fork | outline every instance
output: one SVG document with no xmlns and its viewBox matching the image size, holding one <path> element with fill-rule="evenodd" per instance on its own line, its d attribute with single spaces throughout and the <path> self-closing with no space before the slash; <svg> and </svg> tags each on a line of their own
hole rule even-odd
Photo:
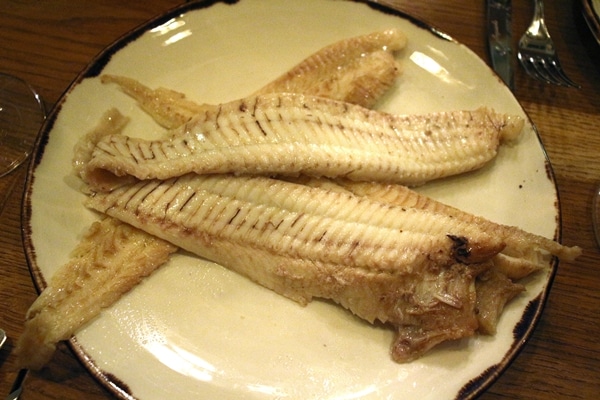
<svg viewBox="0 0 600 400">
<path fill-rule="evenodd" d="M 567 77 L 560 64 L 556 50 L 545 23 L 544 16 L 544 6 L 542 0 L 534 0 L 534 15 L 531 24 L 519 41 L 519 46 L 518 57 L 527 74 L 534 78 L 547 83 L 569 87 L 580 88 L 580 86 Z"/>
</svg>

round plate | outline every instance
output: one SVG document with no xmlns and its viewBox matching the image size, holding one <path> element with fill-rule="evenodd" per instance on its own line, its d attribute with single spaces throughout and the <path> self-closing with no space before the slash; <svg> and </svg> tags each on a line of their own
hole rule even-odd
<svg viewBox="0 0 600 400">
<path fill-rule="evenodd" d="M 41 289 L 59 266 L 67 262 L 69 254 L 96 215 L 83 207 L 77 180 L 71 173 L 72 148 L 79 137 L 93 128 L 107 109 L 117 107 L 132 119 L 124 134 L 151 137 L 162 130 L 114 85 L 101 85 L 98 75 L 104 72 L 132 77 L 151 87 L 163 86 L 179 91 L 198 102 L 221 103 L 248 95 L 320 48 L 338 40 L 396 26 L 407 34 L 410 44 L 397 56 L 405 70 L 392 91 L 378 107 L 393 113 L 419 113 L 456 109 L 473 109 L 483 105 L 527 118 L 524 134 L 520 142 L 502 147 L 498 158 L 480 171 L 426 185 L 418 189 L 433 197 L 501 223 L 515 225 L 550 238 L 559 235 L 559 215 L 557 193 L 548 161 L 535 129 L 510 91 L 474 52 L 431 27 L 400 12 L 358 1 L 303 0 L 243 0 L 188 4 L 151 21 L 122 38 L 93 60 L 67 91 L 47 121 L 30 173 L 24 208 L 25 247 L 35 283 Z M 527 292 L 508 304 L 495 336 L 481 336 L 443 344 L 416 361 L 406 364 L 393 363 L 388 352 L 394 332 L 384 327 L 369 325 L 329 302 L 315 301 L 304 308 L 217 265 L 180 252 L 169 262 L 80 331 L 71 342 L 74 351 L 95 377 L 118 397 L 142 399 L 186 398 L 253 399 L 278 398 L 308 399 L 407 398 L 430 399 L 472 398 L 482 392 L 508 365 L 530 335 L 542 311 L 556 265 L 526 280 Z"/>
</svg>

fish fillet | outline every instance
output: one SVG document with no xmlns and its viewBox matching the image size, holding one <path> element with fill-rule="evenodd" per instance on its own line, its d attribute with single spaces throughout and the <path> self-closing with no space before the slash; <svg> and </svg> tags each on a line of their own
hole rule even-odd
<svg viewBox="0 0 600 400">
<path fill-rule="evenodd" d="M 406 46 L 407 38 L 402 32 L 396 29 L 389 29 L 351 38 L 344 39 L 315 52 L 285 73 L 257 91 L 254 95 L 282 92 L 289 92 L 320 96 L 368 107 L 372 107 L 393 84 L 400 73 L 400 66 L 392 54 Z M 174 129 L 188 122 L 197 114 L 213 106 L 205 104 L 199 104 L 187 99 L 184 94 L 165 88 L 150 89 L 136 80 L 127 77 L 112 75 L 101 75 L 102 83 L 116 83 L 127 94 L 136 100 L 141 107 L 161 125 L 169 129 Z"/>
<path fill-rule="evenodd" d="M 388 29 L 353 38 L 345 39 L 325 47 L 310 56 L 288 71 L 259 90 L 254 95 L 283 92 L 322 96 L 342 101 L 353 102 L 370 108 L 378 99 L 381 94 L 391 87 L 398 73 L 396 64 L 392 56 L 393 53 L 403 49 L 407 43 L 407 37 L 399 29 Z"/>
<path fill-rule="evenodd" d="M 548 263 L 547 255 L 554 255 L 563 260 L 572 261 L 581 254 L 581 248 L 575 246 L 571 247 L 562 245 L 556 241 L 523 230 L 517 227 L 499 224 L 493 222 L 485 218 L 474 215 L 445 204 L 423 195 L 405 186 L 392 184 L 373 182 L 355 182 L 347 180 L 337 180 L 332 182 L 358 196 L 365 196 L 375 201 L 380 201 L 386 204 L 404 207 L 416 208 L 446 215 L 469 224 L 478 225 L 481 229 L 489 231 L 499 236 L 506 246 L 501 255 L 503 259 L 496 259 L 504 273 L 513 279 L 519 279 L 534 271 L 545 267 Z M 517 264 L 510 264 L 509 258 L 530 263 L 530 269 L 516 268 Z M 308 180 L 305 184 L 313 185 Z"/>
<path fill-rule="evenodd" d="M 476 332 L 494 334 L 499 316 L 506 303 L 525 288 L 516 284 L 496 267 L 496 257 L 504 251 L 508 241 L 521 252 L 529 247 L 572 259 L 581 253 L 579 248 L 570 248 L 541 237 L 476 217 L 429 199 L 410 190 L 390 185 L 305 179 L 300 183 L 263 177 L 188 174 L 177 179 L 143 181 L 121 187 L 111 192 L 93 193 L 87 202 L 88 206 L 148 232 L 202 257 L 212 260 L 302 304 L 317 298 L 331 299 L 369 322 L 380 321 L 394 326 L 397 333 L 391 347 L 392 358 L 400 363 L 413 360 L 443 341 L 470 336 Z M 353 188 L 359 195 L 352 194 L 347 188 Z"/>
<path fill-rule="evenodd" d="M 302 186 L 274 179 L 224 176 L 197 177 L 180 171 L 181 177 L 164 181 L 137 182 L 136 174 L 120 176 L 109 169 L 88 167 L 91 160 L 98 157 L 98 147 L 116 140 L 118 149 L 136 161 L 151 157 L 179 158 L 175 152 L 190 146 L 205 151 L 206 137 L 196 136 L 201 143 L 181 139 L 194 124 L 219 125 L 218 134 L 211 134 L 209 149 L 245 145 L 245 163 L 263 157 L 263 164 L 268 164 L 270 148 L 280 142 L 256 141 L 263 154 L 248 148 L 244 138 L 234 137 L 245 123 L 249 139 L 253 132 L 249 125 L 262 123 L 247 117 L 248 99 L 223 105 L 197 104 L 176 91 L 164 88 L 151 89 L 130 78 L 103 75 L 102 82 L 117 84 L 160 124 L 171 130 L 169 139 L 147 147 L 119 134 L 128 120 L 113 109 L 104 115 L 102 125 L 79 142 L 75 149 L 74 170 L 92 189 L 88 206 L 110 215 L 91 229 L 103 232 L 90 237 L 100 243 L 115 235 L 121 237 L 123 249 L 109 255 L 127 268 L 120 272 L 131 276 L 114 275 L 93 288 L 96 297 L 89 295 L 88 286 L 73 289 L 73 281 L 99 280 L 93 275 L 77 275 L 79 270 L 91 269 L 104 256 L 81 258 L 64 266 L 31 309 L 18 350 L 23 368 L 39 368 L 49 359 L 57 341 L 65 339 L 159 265 L 177 248 L 172 243 L 215 261 L 303 305 L 314 297 L 331 299 L 369 322 L 380 321 L 393 325 L 398 333 L 390 350 L 395 361 L 410 361 L 442 341 L 471 336 L 474 332 L 493 333 L 504 304 L 524 289 L 505 277 L 520 278 L 545 265 L 540 250 L 568 258 L 578 255 L 549 240 L 538 242 L 513 230 L 482 224 L 480 220 L 412 193 L 398 202 L 398 190 L 394 189 L 396 200 L 381 188 L 400 185 L 361 184 L 341 178 L 332 181 L 307 178 Z M 399 31 L 389 30 L 338 42 L 315 53 L 249 98 L 254 110 L 258 99 L 271 99 L 267 122 L 286 126 L 290 109 L 272 93 L 293 91 L 371 107 L 393 83 L 400 70 L 391 52 L 404 48 L 407 39 Z M 314 121 L 301 121 L 308 116 L 290 113 L 300 127 L 330 132 L 346 122 L 326 116 Z M 522 120 L 490 120 L 499 141 L 517 136 Z M 147 242 L 155 261 L 142 268 L 133 248 L 140 243 Z M 317 135 L 316 142 L 334 149 L 349 139 L 345 135 L 327 138 Z M 72 297 L 87 300 L 74 306 L 69 300 L 55 296 L 64 290 L 77 292 Z M 440 128 L 438 119 L 428 116 L 417 123 L 435 127 L 426 136 Z M 314 157 L 304 142 L 304 152 L 295 153 L 296 158 Z M 359 137 L 349 141 L 360 146 L 375 139 Z M 411 143 L 411 151 L 421 150 L 422 138 Z M 92 246 L 86 236 L 78 249 Z M 336 112 L 348 118 L 346 105 Z M 93 191 L 119 188 L 110 194 Z M 111 282 L 127 282 L 114 290 Z M 227 132 L 220 132 L 222 122 L 227 122 Z M 282 129 L 280 133 L 285 140 L 290 132 Z M 124 238 L 116 232 L 131 232 Z M 295 174 L 294 168 L 282 172 Z M 284 149 L 280 155 L 291 154 Z"/>
<path fill-rule="evenodd" d="M 60 268 L 52 282 L 29 310 L 24 332 L 18 346 L 19 362 L 22 368 L 41 368 L 50 358 L 58 341 L 65 339 L 115 301 L 125 292 L 135 285 L 135 275 L 139 279 L 167 260 L 163 256 L 175 250 L 171 244 L 130 226 L 126 227 L 115 219 L 106 216 L 100 225 L 95 223 L 74 254 L 77 260 L 72 260 Z M 262 89 L 268 92 L 301 87 L 315 94 L 365 105 L 373 104 L 393 83 L 399 72 L 398 65 L 391 52 L 399 49 L 405 45 L 406 39 L 399 31 L 391 30 L 341 41 L 313 54 L 275 82 Z M 212 105 L 199 104 L 187 99 L 184 94 L 165 88 L 151 89 L 132 79 L 118 76 L 105 75 L 101 77 L 103 83 L 116 83 L 128 94 L 138 101 L 141 107 L 159 124 L 169 129 L 181 126 L 199 113 L 214 109 Z M 94 147 L 103 136 L 120 133 L 129 120 L 113 108 L 104 114 L 99 125 L 79 140 L 74 150 L 73 167 L 76 174 L 87 184 L 86 168 Z M 123 282 L 123 275 L 118 273 L 112 276 L 115 282 L 103 277 L 102 285 L 98 280 L 98 274 L 86 275 L 79 272 L 96 269 L 99 261 L 92 257 L 81 257 L 82 250 L 104 243 L 119 235 L 122 230 L 131 232 L 126 241 L 121 241 L 122 248 L 110 255 L 114 258 L 119 257 L 123 265 L 122 271 L 133 275 Z M 155 255 L 162 255 L 154 260 L 156 264 L 137 264 L 142 262 L 130 249 L 140 243 L 150 243 L 149 248 Z M 57 293 L 71 293 L 71 299 L 87 298 L 87 302 L 74 303 L 62 297 L 57 297 Z M 74 281 L 79 282 L 81 288 L 73 288 Z M 297 71 L 304 71 L 301 76 L 296 75 Z M 91 287 L 95 293 L 88 292 Z M 293 81 L 292 87 L 288 81 Z"/>
<path fill-rule="evenodd" d="M 232 269 L 277 292 L 305 304 L 314 297 L 331 299 L 368 321 L 378 320 L 393 325 L 399 333 L 392 347 L 392 356 L 398 361 L 410 361 L 441 341 L 472 335 L 477 329 L 475 277 L 492 266 L 490 259 L 505 246 L 494 234 L 445 216 L 414 209 L 405 209 L 371 201 L 366 198 L 263 177 L 199 176 L 193 174 L 165 181 L 153 180 L 123 186 L 111 192 L 94 193 L 89 199 L 88 206 L 168 241 L 182 248 Z"/>
<path fill-rule="evenodd" d="M 112 218 L 107 218 L 94 223 L 73 252 L 68 263 L 53 275 L 48 285 L 28 310 L 23 334 L 19 338 L 16 348 L 20 368 L 38 369 L 44 366 L 51 358 L 59 341 L 69 339 L 76 330 L 99 315 L 101 310 L 111 305 L 143 279 L 168 260 L 170 254 L 176 251 L 177 247 L 165 241 Z"/>
<path fill-rule="evenodd" d="M 419 184 L 435 179 L 477 169 L 496 156 L 500 142 L 513 139 L 520 134 L 523 124 L 522 118 L 500 114 L 485 108 L 474 110 L 398 116 L 323 98 L 293 94 L 270 94 L 226 103 L 197 116 L 182 127 L 179 133 L 167 139 L 153 141 L 119 135 L 110 135 L 101 139 L 92 154 L 87 173 L 91 186 L 98 190 L 110 190 L 131 176 L 140 179 L 166 179 L 192 172 L 200 174 L 215 173 L 298 175 L 303 174 L 332 177 L 344 177 L 354 180 L 373 180 L 392 181 L 407 184 Z"/>
</svg>

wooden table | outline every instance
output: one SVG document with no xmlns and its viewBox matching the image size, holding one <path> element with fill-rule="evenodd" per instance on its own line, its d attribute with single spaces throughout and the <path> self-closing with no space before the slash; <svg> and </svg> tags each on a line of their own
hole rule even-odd
<svg viewBox="0 0 600 400">
<path fill-rule="evenodd" d="M 546 5 L 547 23 L 555 41 L 564 67 L 571 78 L 582 85 L 582 90 L 543 85 L 527 77 L 521 68 L 516 71 L 516 96 L 539 129 L 555 172 L 563 211 L 563 243 L 582 246 L 584 254 L 577 262 L 561 264 L 542 318 L 528 344 L 506 372 L 482 395 L 481 399 L 593 399 L 600 394 L 600 254 L 594 238 L 591 221 L 591 197 L 600 178 L 600 50 L 586 33 L 576 4 L 570 1 L 548 1 Z M 26 80 L 39 90 L 50 109 L 82 68 L 103 48 L 142 22 L 175 6 L 183 0 L 148 0 L 136 2 L 109 0 L 80 2 L 68 0 L 1 0 L 0 5 L 0 71 L 14 74 Z M 20 205 L 27 167 L 23 166 L 0 180 L 0 201 L 7 199 L 0 217 L 0 325 L 12 339 L 0 352 L 0 395 L 7 394 L 16 373 L 12 348 L 21 331 L 25 312 L 36 296 L 22 248 L 20 229 Z M 467 46 L 487 61 L 484 23 L 484 2 L 466 2 L 459 0 L 432 0 L 425 2 L 397 0 L 395 4 L 407 12 L 439 28 Z M 102 399 L 111 397 L 85 370 L 65 345 L 61 345 L 52 363 L 43 371 L 29 374 L 22 399 Z M 514 4 L 513 28 L 516 42 L 528 24 L 532 13 L 532 5 L 527 1 Z"/>
</svg>

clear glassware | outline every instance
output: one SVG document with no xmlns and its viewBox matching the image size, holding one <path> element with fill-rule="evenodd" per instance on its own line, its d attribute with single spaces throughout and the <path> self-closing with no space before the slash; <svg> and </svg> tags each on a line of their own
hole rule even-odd
<svg viewBox="0 0 600 400">
<path fill-rule="evenodd" d="M 45 107 L 40 96 L 28 83 L 21 79 L 11 75 L 0 73 L 0 177 L 8 174 L 24 162 L 32 152 L 41 126 L 45 118 Z"/>
<path fill-rule="evenodd" d="M 600 185 L 597 186 L 593 195 L 592 204 L 592 223 L 597 244 L 600 246 Z"/>
</svg>

